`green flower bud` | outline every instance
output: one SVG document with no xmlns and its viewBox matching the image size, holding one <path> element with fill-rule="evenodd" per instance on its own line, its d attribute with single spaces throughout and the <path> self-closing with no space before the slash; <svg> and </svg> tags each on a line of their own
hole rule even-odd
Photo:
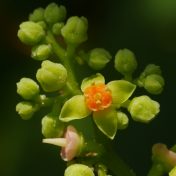
<svg viewBox="0 0 176 176">
<path fill-rule="evenodd" d="M 138 86 L 143 87 L 144 87 L 145 78 L 149 75 L 154 74 L 161 75 L 161 71 L 160 66 L 158 66 L 154 64 L 149 64 L 149 66 L 148 64 L 142 73 L 141 73 L 138 80 L 137 81 Z"/>
<path fill-rule="evenodd" d="M 92 169 L 89 167 L 85 165 L 81 164 L 71 164 L 73 165 L 68 166 L 66 170 L 65 171 L 64 176 L 84 176 L 82 175 L 87 176 L 95 176 Z"/>
<path fill-rule="evenodd" d="M 38 24 L 34 22 L 30 21 L 27 21 L 20 24 L 20 29 L 18 30 L 18 34 L 17 34 L 20 40 L 24 43 L 28 45 L 34 45 L 38 43 L 44 38 L 45 34 L 45 32 L 42 27 Z"/>
<path fill-rule="evenodd" d="M 31 118 L 33 115 L 38 109 L 39 108 L 35 105 L 29 102 L 21 102 L 17 104 L 16 109 L 16 110 L 20 116 L 21 116 L 23 120 L 27 120 Z"/>
<path fill-rule="evenodd" d="M 132 74 L 137 67 L 137 63 L 136 58 L 133 52 L 127 49 L 122 49 L 118 51 L 115 56 L 115 69 L 121 73 L 121 74 L 125 75 Z"/>
<path fill-rule="evenodd" d="M 53 34 L 58 35 L 62 34 L 61 33 L 61 30 L 64 25 L 64 23 L 60 22 L 61 23 L 56 23 L 52 26 L 52 30 Z"/>
<path fill-rule="evenodd" d="M 128 107 L 128 109 L 133 119 L 133 120 L 146 123 L 151 121 L 159 112 L 160 111 L 160 107 L 159 103 L 151 99 L 150 98 L 150 97 L 144 95 L 142 96 L 141 96 L 133 98 Z"/>
<path fill-rule="evenodd" d="M 124 129 L 127 128 L 129 120 L 126 114 L 122 112 L 118 111 L 117 113 L 118 123 L 118 127 L 116 128 L 120 129 Z"/>
<path fill-rule="evenodd" d="M 112 58 L 109 52 L 102 48 L 96 48 L 92 50 L 91 50 L 89 54 L 89 56 L 88 65 L 92 68 L 96 70 L 100 70 L 104 68 L 106 65 L 111 59 Z"/>
<path fill-rule="evenodd" d="M 37 83 L 31 79 L 29 78 L 22 78 L 17 84 L 17 93 L 25 99 L 28 100 L 34 99 L 35 97 L 39 95 L 39 87 Z"/>
<path fill-rule="evenodd" d="M 152 74 L 159 74 L 160 76 L 161 72 L 160 66 L 158 66 L 154 64 L 150 64 L 148 65 L 147 65 L 143 72 L 144 75 L 146 76 Z"/>
<path fill-rule="evenodd" d="M 65 126 L 64 123 L 59 120 L 58 117 L 55 116 L 51 114 L 46 115 L 45 117 L 43 117 L 41 122 L 42 124 L 42 133 L 46 138 L 61 137 L 63 134 Z"/>
<path fill-rule="evenodd" d="M 35 9 L 33 12 L 33 14 L 32 12 L 29 16 L 29 21 L 37 22 L 40 21 L 44 20 L 44 9 L 40 7 L 40 8 Z"/>
<path fill-rule="evenodd" d="M 51 24 L 55 24 L 53 23 L 64 21 L 66 17 L 66 9 L 65 7 L 61 5 L 62 6 L 58 6 L 56 3 L 50 3 L 46 8 L 44 12 L 44 17 L 47 23 Z"/>
<path fill-rule="evenodd" d="M 52 92 L 56 91 L 60 89 L 66 84 L 67 76 L 67 71 L 65 67 L 61 64 L 55 63 L 48 60 L 42 62 L 42 67 L 39 69 L 38 70 L 36 76 L 37 79 L 41 85 L 44 91 L 48 92 Z"/>
<path fill-rule="evenodd" d="M 160 94 L 162 92 L 164 85 L 164 80 L 162 76 L 156 74 L 152 74 L 150 75 L 149 75 L 145 78 L 144 83 L 144 87 L 149 93 L 154 94 Z"/>
<path fill-rule="evenodd" d="M 73 16 L 75 17 L 70 17 L 67 21 L 66 25 L 61 29 L 61 33 L 64 38 L 65 38 L 66 42 L 73 44 L 79 44 L 87 40 L 87 34 L 88 22 L 86 18 L 85 17 L 81 17 Z"/>
<path fill-rule="evenodd" d="M 43 44 L 41 45 L 39 45 L 32 48 L 32 52 L 31 57 L 36 60 L 40 60 L 39 61 L 48 59 L 52 52 L 52 50 L 51 45 Z"/>
</svg>

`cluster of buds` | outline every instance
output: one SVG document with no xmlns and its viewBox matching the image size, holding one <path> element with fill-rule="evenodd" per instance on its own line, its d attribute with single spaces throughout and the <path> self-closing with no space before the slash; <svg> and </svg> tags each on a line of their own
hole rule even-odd
<svg viewBox="0 0 176 176">
<path fill-rule="evenodd" d="M 35 9 L 29 16 L 28 21 L 21 23 L 18 32 L 18 37 L 24 44 L 32 46 L 31 53 L 31 57 L 36 60 L 42 62 L 41 67 L 36 72 L 36 81 L 30 78 L 22 78 L 17 84 L 17 93 L 25 100 L 17 104 L 16 110 L 23 119 L 30 119 L 36 111 L 43 107 L 50 107 L 51 111 L 44 116 L 41 121 L 42 128 L 41 130 L 44 137 L 43 142 L 56 145 L 61 147 L 60 156 L 65 161 L 73 163 L 79 161 L 78 163 L 69 165 L 65 172 L 65 176 L 92 176 L 96 175 L 101 176 L 107 176 L 107 170 L 103 167 L 99 165 L 101 157 L 98 156 L 103 155 L 104 149 L 98 141 L 86 141 L 75 126 L 73 122 L 86 118 L 92 119 L 97 128 L 109 139 L 114 139 L 118 130 L 126 129 L 129 122 L 129 115 L 131 115 L 132 119 L 139 122 L 147 123 L 156 117 L 160 110 L 159 103 L 153 100 L 147 95 L 135 97 L 134 93 L 137 87 L 144 87 L 150 94 L 158 94 L 162 92 L 164 84 L 164 80 L 161 73 L 160 67 L 153 64 L 147 66 L 141 74 L 137 78 L 133 78 L 133 74 L 138 65 L 135 54 L 128 49 L 122 49 L 118 50 L 114 58 L 114 66 L 116 71 L 123 75 L 123 79 L 106 82 L 104 76 L 100 73 L 94 74 L 85 78 L 81 78 L 81 73 L 79 80 L 82 80 L 81 85 L 77 80 L 75 70 L 79 68 L 83 64 L 87 64 L 92 70 L 102 70 L 113 58 L 109 52 L 103 48 L 95 48 L 88 51 L 79 50 L 78 46 L 87 40 L 88 20 L 84 17 L 72 16 L 66 22 L 66 16 L 67 12 L 65 7 L 61 5 L 60 6 L 55 3 L 50 3 L 47 7 Z M 92 159 L 90 163 L 86 165 L 82 162 L 87 157 Z"/>
</svg>

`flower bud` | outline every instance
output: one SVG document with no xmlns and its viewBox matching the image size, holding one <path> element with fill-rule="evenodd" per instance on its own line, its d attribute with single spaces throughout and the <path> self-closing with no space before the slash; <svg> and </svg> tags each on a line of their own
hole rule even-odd
<svg viewBox="0 0 176 176">
<path fill-rule="evenodd" d="M 44 91 L 48 92 L 52 92 L 56 91 L 60 89 L 66 84 L 67 76 L 67 71 L 65 67 L 61 64 L 52 62 L 48 60 L 42 62 L 42 67 L 39 69 L 38 70 L 36 76 L 37 79 L 41 85 Z"/>
<path fill-rule="evenodd" d="M 45 32 L 42 27 L 38 24 L 34 22 L 30 21 L 27 21 L 20 24 L 20 29 L 18 30 L 18 34 L 17 34 L 20 40 L 24 43 L 28 45 L 34 45 L 38 43 L 44 38 L 45 34 Z"/>
<path fill-rule="evenodd" d="M 88 22 L 86 18 L 85 17 L 81 17 L 73 16 L 75 17 L 70 17 L 67 21 L 66 25 L 61 29 L 61 33 L 64 38 L 65 38 L 66 42 L 73 44 L 79 44 L 87 40 L 87 34 Z"/>
<path fill-rule="evenodd" d="M 62 34 L 61 33 L 61 29 L 62 29 L 64 25 L 65 24 L 61 22 L 59 23 L 60 22 L 56 23 L 52 26 L 52 30 L 53 34 L 58 35 Z"/>
<path fill-rule="evenodd" d="M 43 21 L 44 19 L 44 9 L 40 7 L 40 8 L 35 9 L 33 12 L 33 14 L 32 12 L 29 16 L 29 21 L 38 22 L 39 21 Z"/>
<path fill-rule="evenodd" d="M 160 163 L 163 167 L 163 169 L 167 172 L 169 172 L 175 165 L 176 167 L 176 153 L 168 149 L 166 145 L 161 143 L 156 143 L 158 144 L 154 144 L 152 148 L 152 154 L 153 154 L 152 156 L 153 162 L 158 163 Z"/>
<path fill-rule="evenodd" d="M 159 74 L 160 76 L 161 72 L 160 66 L 158 66 L 154 64 L 150 64 L 148 65 L 147 65 L 143 72 L 143 73 L 145 76 L 146 78 L 147 75 L 154 74 Z"/>
<path fill-rule="evenodd" d="M 121 73 L 121 74 L 125 75 L 132 74 L 137 67 L 137 63 L 136 58 L 133 52 L 127 49 L 122 49 L 118 51 L 115 56 L 115 69 Z"/>
<path fill-rule="evenodd" d="M 161 110 L 159 109 L 160 107 L 159 103 L 151 99 L 150 98 L 150 97 L 144 95 L 142 96 L 141 96 L 133 98 L 128 107 L 128 109 L 133 119 L 133 120 L 146 123 L 150 122 L 159 112 Z"/>
<path fill-rule="evenodd" d="M 149 75 L 145 78 L 144 83 L 144 87 L 149 93 L 154 94 L 160 94 L 162 92 L 164 84 L 164 80 L 162 76 L 160 75 L 154 74 L 150 74 L 152 75 Z"/>
<path fill-rule="evenodd" d="M 43 139 L 43 142 L 46 143 L 56 145 L 62 147 L 61 149 L 61 153 L 60 154 L 63 160 L 66 161 L 71 161 L 72 159 L 80 154 L 83 144 L 84 140 L 82 136 L 77 131 L 73 126 L 70 125 L 68 126 L 63 138 L 49 138 Z"/>
<path fill-rule="evenodd" d="M 37 110 L 38 109 L 37 106 L 29 102 L 21 102 L 16 105 L 16 110 L 20 116 L 21 116 L 23 120 L 29 120 Z"/>
<path fill-rule="evenodd" d="M 106 65 L 111 59 L 112 58 L 109 52 L 102 48 L 96 48 L 92 50 L 91 50 L 89 54 L 89 56 L 88 65 L 92 68 L 96 70 L 100 70 L 104 68 Z"/>
<path fill-rule="evenodd" d="M 65 171 L 64 176 L 84 176 L 82 175 L 87 176 L 95 176 L 92 169 L 89 167 L 85 165 L 81 164 L 71 164 L 73 165 L 68 166 L 66 170 Z"/>
<path fill-rule="evenodd" d="M 60 137 L 64 134 L 63 133 L 65 127 L 64 123 L 60 121 L 57 117 L 51 114 L 49 114 L 43 117 L 41 122 L 42 124 L 42 134 L 47 138 Z"/>
<path fill-rule="evenodd" d="M 55 24 L 53 23 L 64 21 L 66 17 L 66 9 L 65 7 L 61 5 L 62 6 L 58 6 L 56 3 L 50 3 L 46 8 L 44 12 L 44 17 L 47 23 L 51 24 Z"/>
<path fill-rule="evenodd" d="M 39 95 L 39 87 L 37 83 L 31 79 L 29 78 L 22 78 L 17 84 L 17 93 L 25 99 L 28 100 L 34 99 L 35 97 Z"/>
<path fill-rule="evenodd" d="M 126 114 L 122 112 L 118 111 L 117 114 L 118 121 L 118 125 L 117 128 L 120 129 L 125 129 L 128 125 L 129 120 Z"/>
<path fill-rule="evenodd" d="M 52 50 L 51 45 L 43 44 L 42 45 L 34 46 L 32 49 L 31 57 L 36 60 L 39 60 L 40 61 L 48 59 L 52 52 Z"/>
<path fill-rule="evenodd" d="M 149 66 L 148 64 L 142 73 L 141 73 L 137 81 L 138 86 L 140 87 L 144 87 L 145 78 L 150 75 L 153 74 L 157 75 L 161 75 L 161 71 L 160 66 L 158 66 L 154 64 L 149 64 Z"/>
</svg>

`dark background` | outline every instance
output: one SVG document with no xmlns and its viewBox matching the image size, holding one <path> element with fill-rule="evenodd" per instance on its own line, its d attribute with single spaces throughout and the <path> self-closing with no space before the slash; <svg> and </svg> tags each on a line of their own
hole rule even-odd
<svg viewBox="0 0 176 176">
<path fill-rule="evenodd" d="M 89 22 L 89 39 L 86 45 L 87 48 L 100 47 L 104 47 L 114 55 L 118 49 L 125 48 L 129 48 L 136 54 L 139 65 L 139 72 L 143 69 L 147 63 L 153 63 L 161 66 L 166 83 L 165 89 L 161 96 L 153 96 L 152 98 L 159 101 L 161 105 L 161 111 L 158 117 L 152 123 L 145 125 L 131 121 L 127 130 L 119 132 L 114 142 L 115 149 L 124 160 L 136 171 L 137 175 L 146 175 L 151 163 L 151 148 L 154 143 L 159 142 L 166 143 L 169 147 L 176 143 L 175 129 L 176 119 L 175 115 L 176 85 L 176 15 L 176 1 L 174 0 L 111 0 L 112 1 L 104 0 L 64 0 L 55 2 L 67 6 L 68 16 L 75 15 L 87 17 Z M 60 160 L 58 148 L 41 144 L 42 136 L 40 130 L 40 120 L 43 114 L 37 114 L 31 121 L 22 121 L 15 111 L 15 104 L 21 100 L 16 93 L 16 83 L 23 76 L 35 78 L 34 74 L 40 63 L 30 60 L 30 53 L 28 48 L 21 44 L 16 36 L 19 24 L 23 21 L 27 20 L 28 15 L 35 8 L 40 6 L 44 7 L 52 1 L 36 0 L 25 1 L 23 0 L 2 0 L 0 3 L 0 72 L 1 70 L 0 83 L 1 108 L 0 115 L 0 176 L 36 176 L 63 175 L 64 163 Z M 116 73 L 110 70 L 106 70 L 110 79 L 116 77 Z"/>
</svg>

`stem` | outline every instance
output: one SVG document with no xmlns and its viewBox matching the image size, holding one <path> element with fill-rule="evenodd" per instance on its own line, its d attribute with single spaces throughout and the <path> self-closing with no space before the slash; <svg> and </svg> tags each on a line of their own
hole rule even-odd
<svg viewBox="0 0 176 176">
<path fill-rule="evenodd" d="M 103 157 L 102 160 L 107 167 L 109 169 L 117 176 L 135 176 L 135 173 L 127 166 L 125 162 L 123 162 L 120 158 L 112 148 L 113 147 L 108 146 L 106 149 L 106 152 Z"/>
<path fill-rule="evenodd" d="M 54 52 L 60 60 L 63 65 L 64 65 L 67 70 L 68 74 L 68 80 L 66 85 L 69 90 L 70 91 L 72 95 L 80 94 L 81 92 L 79 88 L 78 84 L 76 80 L 75 75 L 73 68 L 73 63 L 75 51 L 75 47 L 74 45 L 70 45 L 68 44 L 67 50 L 66 50 L 60 46 L 58 42 L 56 40 L 53 35 L 50 31 L 49 32 L 48 30 L 46 39 L 49 44 L 51 44 Z"/>
<path fill-rule="evenodd" d="M 60 46 L 58 42 L 56 41 L 54 36 L 53 35 L 51 31 L 49 31 L 47 32 L 46 41 L 50 44 L 51 44 L 52 47 L 54 52 L 58 57 L 63 64 L 65 58 L 66 52 L 64 48 Z"/>
<path fill-rule="evenodd" d="M 114 175 L 112 176 L 136 176 L 136 175 L 129 167 L 117 154 L 114 150 L 112 146 L 111 140 L 110 140 L 103 135 L 97 128 L 94 124 L 94 133 L 97 141 L 98 141 L 103 144 L 105 148 L 105 152 L 104 152 L 100 161 L 104 164 L 107 168 L 108 169 L 113 172 Z"/>
</svg>

